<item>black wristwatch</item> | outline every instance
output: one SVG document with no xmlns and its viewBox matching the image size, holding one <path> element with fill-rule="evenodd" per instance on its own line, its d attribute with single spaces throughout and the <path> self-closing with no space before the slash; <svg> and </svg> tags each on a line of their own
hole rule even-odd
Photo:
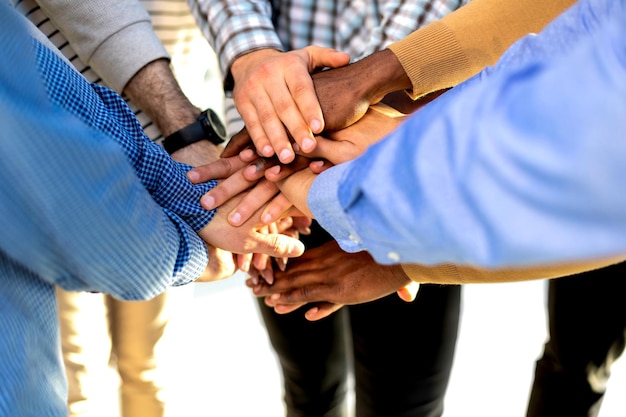
<svg viewBox="0 0 626 417">
<path fill-rule="evenodd" d="M 201 113 L 196 122 L 193 123 L 167 136 L 163 141 L 163 147 L 170 155 L 180 149 L 184 147 L 204 139 L 208 140 L 216 145 L 226 141 L 226 130 L 219 117 L 211 108 Z"/>
</svg>

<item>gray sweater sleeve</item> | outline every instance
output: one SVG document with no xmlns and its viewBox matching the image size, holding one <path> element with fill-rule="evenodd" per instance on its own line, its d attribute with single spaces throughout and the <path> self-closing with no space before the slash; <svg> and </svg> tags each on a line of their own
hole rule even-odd
<svg viewBox="0 0 626 417">
<path fill-rule="evenodd" d="M 64 35 L 83 62 L 91 66 L 102 78 L 107 85 L 120 94 L 128 82 L 139 70 L 149 63 L 160 58 L 170 58 L 160 41 L 153 31 L 149 14 L 137 0 L 92 0 L 88 1 L 76 0 L 37 0 L 40 6 L 53 23 Z"/>
</svg>

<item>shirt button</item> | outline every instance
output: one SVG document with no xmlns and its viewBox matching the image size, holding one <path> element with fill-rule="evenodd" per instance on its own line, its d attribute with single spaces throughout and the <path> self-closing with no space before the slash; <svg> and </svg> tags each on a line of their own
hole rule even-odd
<svg viewBox="0 0 626 417">
<path fill-rule="evenodd" d="M 350 234 L 349 237 L 350 240 L 355 243 L 359 243 L 360 241 L 358 237 L 352 234 Z"/>
<path fill-rule="evenodd" d="M 400 255 L 396 252 L 389 252 L 387 256 L 389 259 L 395 262 L 399 262 L 400 260 Z"/>
</svg>

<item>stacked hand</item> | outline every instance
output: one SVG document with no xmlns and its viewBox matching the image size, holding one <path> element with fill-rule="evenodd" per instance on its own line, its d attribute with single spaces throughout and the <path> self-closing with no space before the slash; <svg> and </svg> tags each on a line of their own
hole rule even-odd
<svg viewBox="0 0 626 417">
<path fill-rule="evenodd" d="M 350 160 L 361 154 L 372 143 L 383 137 L 404 120 L 404 115 L 387 106 L 380 104 L 370 108 L 360 120 L 348 128 L 317 137 L 318 147 L 307 156 L 299 152 L 292 163 L 282 164 L 276 157 L 266 158 L 258 155 L 245 128 L 234 136 L 219 160 L 193 169 L 187 175 L 194 184 L 216 178 L 220 180 L 218 185 L 202 197 L 201 203 L 205 209 L 220 207 L 221 221 L 213 220 L 209 225 L 240 228 L 244 231 L 232 233 L 234 242 L 246 237 L 250 227 L 256 225 L 256 231 L 285 233 L 292 238 L 307 232 L 311 215 L 306 202 L 306 195 L 317 174 L 330 166 Z M 285 262 L 284 256 L 273 256 L 273 262 L 267 254 L 239 255 L 237 261 L 239 268 L 250 273 L 250 278 L 247 282 L 257 295 L 266 297 L 266 303 L 280 313 L 290 312 L 309 302 L 315 305 L 305 312 L 308 319 L 315 320 L 325 317 L 344 305 L 365 302 L 396 292 L 404 300 L 413 301 L 418 287 L 411 282 L 400 266 L 380 266 L 365 252 L 353 254 L 346 253 L 333 241 L 319 248 L 309 250 L 301 258 Z M 371 281 L 363 271 L 377 270 L 379 279 Z M 245 148 L 236 153 L 232 150 L 244 144 Z M 215 237 L 215 231 L 206 235 Z M 229 226 L 222 224 L 225 218 Z"/>
<path fill-rule="evenodd" d="M 246 158 L 236 157 L 222 158 L 214 162 L 195 168 L 188 173 L 190 180 L 195 183 L 216 179 L 220 181 L 218 185 L 202 197 L 201 203 L 205 209 L 219 208 L 214 219 L 199 233 L 208 244 L 228 250 L 235 254 L 237 267 L 245 272 L 256 271 L 271 282 L 272 278 L 273 265 L 269 258 L 273 257 L 278 268 L 284 268 L 286 258 L 301 255 L 305 246 L 297 238 L 299 233 L 306 233 L 310 224 L 310 219 L 300 216 L 295 211 L 287 215 L 288 210 L 291 205 L 285 198 L 281 198 L 276 184 L 270 182 L 263 177 L 263 169 L 258 168 L 266 165 L 267 161 L 255 156 Z M 275 207 L 289 206 L 273 220 L 265 221 L 264 214 L 270 202 Z"/>
<path fill-rule="evenodd" d="M 281 52 L 271 49 L 264 49 L 251 52 L 236 59 L 233 64 L 231 70 L 235 83 L 233 94 L 235 104 L 245 123 L 259 154 L 268 157 L 276 154 L 281 162 L 288 163 L 292 161 L 295 155 L 285 127 L 300 149 L 307 151 L 312 150 L 316 145 L 312 134 L 321 132 L 324 128 L 324 119 L 313 84 L 310 73 L 325 67 L 340 67 L 349 63 L 349 55 L 327 48 L 311 46 L 302 49 L 288 52 Z"/>
<path fill-rule="evenodd" d="M 206 269 L 197 281 L 203 282 L 219 280 L 233 275 L 238 265 L 240 269 L 247 270 L 249 262 L 254 256 L 258 265 L 262 265 L 269 256 L 275 256 L 282 260 L 286 258 L 301 255 L 304 249 L 303 244 L 298 240 L 293 232 L 293 222 L 290 218 L 286 218 L 266 224 L 256 224 L 249 218 L 236 225 L 241 227 L 233 227 L 226 219 L 229 209 L 245 198 L 246 193 L 241 193 L 228 201 L 216 212 L 215 216 L 198 234 L 207 244 L 209 263 Z M 215 161 L 217 147 L 207 141 L 201 141 L 184 148 L 173 154 L 173 158 L 181 162 L 192 163 Z M 216 159 L 219 164 L 221 159 Z"/>
<path fill-rule="evenodd" d="M 348 66 L 349 56 L 327 48 L 309 47 L 287 53 L 269 49 L 254 51 L 236 59 L 231 68 L 235 84 L 233 98 L 246 127 L 232 138 L 218 161 L 194 169 L 187 174 L 193 183 L 219 179 L 219 184 L 202 198 L 201 203 L 205 209 L 221 208 L 217 212 L 232 226 L 249 230 L 253 226 L 256 233 L 282 233 L 292 238 L 307 232 L 312 216 L 307 204 L 308 191 L 317 174 L 332 166 L 355 158 L 401 123 L 407 115 L 383 104 L 375 104 L 384 99 L 398 108 L 411 108 L 395 105 L 408 97 L 403 93 L 385 97 L 390 92 L 410 87 L 410 81 L 391 52 L 385 51 Z M 396 291 L 401 298 L 410 301 L 415 298 L 416 288 L 400 267 L 386 267 L 376 264 L 367 253 L 346 254 L 333 241 L 287 264 L 284 256 L 274 256 L 272 261 L 266 254 L 240 255 L 236 259 L 239 268 L 250 273 L 249 284 L 257 295 L 266 297 L 266 302 L 281 313 L 292 311 L 308 301 L 316 305 L 306 313 L 313 320 L 326 316 L 345 304 L 369 301 Z M 398 81 L 376 87 L 367 78 L 367 74 L 381 69 Z M 362 268 L 376 268 L 384 279 L 378 282 L 363 281 Z M 358 284 L 360 290 L 351 292 L 344 290 Z M 327 71 L 317 71 L 321 67 L 335 68 Z M 234 234 L 239 239 L 251 236 Z"/>
<path fill-rule="evenodd" d="M 319 247 L 307 250 L 301 257 L 291 260 L 286 270 L 274 272 L 274 281 L 271 285 L 255 276 L 250 277 L 246 283 L 256 295 L 265 297 L 266 305 L 273 307 L 277 313 L 289 313 L 311 302 L 305 313 L 305 317 L 310 320 L 318 320 L 327 316 L 345 305 L 368 302 L 396 292 L 405 301 L 409 302 L 415 299 L 420 284 L 411 281 L 399 265 L 388 266 L 377 264 L 367 252 L 347 253 L 341 250 L 334 239 Z"/>
</svg>

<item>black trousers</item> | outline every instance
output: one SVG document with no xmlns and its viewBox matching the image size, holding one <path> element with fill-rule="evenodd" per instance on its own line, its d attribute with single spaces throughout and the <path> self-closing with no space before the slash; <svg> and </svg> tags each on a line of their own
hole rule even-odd
<svg viewBox="0 0 626 417">
<path fill-rule="evenodd" d="M 551 417 L 555 416 L 582 417 L 597 416 L 609 377 L 611 365 L 624 351 L 626 323 L 626 262 L 616 265 L 564 278 L 549 281 L 548 305 L 549 327 L 549 339 L 545 345 L 543 354 L 537 363 L 526 417 Z"/>
<path fill-rule="evenodd" d="M 461 288 L 456 286 L 422 285 L 415 301 L 411 303 L 402 302 L 395 294 L 373 302 L 345 307 L 329 317 L 316 322 L 304 320 L 302 309 L 287 315 L 277 315 L 259 299 L 260 309 L 273 347 L 278 356 L 284 379 L 285 402 L 288 417 L 340 417 L 344 408 L 347 390 L 347 377 L 352 369 L 354 374 L 357 417 L 431 417 L 442 415 L 444 397 L 448 384 L 458 332 Z M 323 230 L 314 228 L 313 234 L 305 239 L 310 248 L 329 239 Z"/>
</svg>

